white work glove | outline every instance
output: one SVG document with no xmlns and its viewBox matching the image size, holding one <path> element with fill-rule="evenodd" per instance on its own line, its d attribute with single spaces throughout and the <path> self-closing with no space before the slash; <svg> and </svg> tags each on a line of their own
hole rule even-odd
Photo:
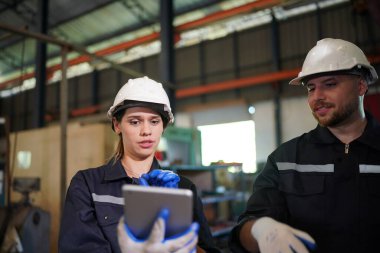
<svg viewBox="0 0 380 253">
<path fill-rule="evenodd" d="M 293 228 L 283 223 L 278 222 L 271 218 L 267 217 L 264 217 L 257 220 L 252 227 L 251 233 L 258 243 L 259 247 L 261 253 L 308 253 L 308 249 L 313 250 L 317 247 L 314 240 L 310 235 L 305 232 Z"/>
<path fill-rule="evenodd" d="M 183 233 L 169 238 L 165 238 L 165 229 L 167 220 L 170 212 L 166 209 L 163 209 L 160 213 L 153 226 L 149 236 L 145 239 L 141 240 L 136 238 L 125 223 L 123 216 L 120 220 L 117 228 L 118 240 L 120 248 L 122 253 L 191 253 L 196 252 L 196 247 L 198 240 L 198 235 L 199 225 L 195 222 Z"/>
</svg>

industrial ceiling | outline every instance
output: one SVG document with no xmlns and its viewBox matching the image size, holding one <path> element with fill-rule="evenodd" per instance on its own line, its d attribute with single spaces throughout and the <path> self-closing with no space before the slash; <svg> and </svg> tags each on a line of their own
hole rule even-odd
<svg viewBox="0 0 380 253">
<path fill-rule="evenodd" d="M 87 47 L 102 42 L 107 41 L 121 35 L 130 33 L 144 27 L 150 27 L 151 30 L 158 29 L 154 26 L 159 22 L 159 0 L 120 0 L 116 1 L 108 0 L 84 0 L 78 1 L 56 0 L 51 0 L 47 3 L 49 7 L 47 20 L 48 24 L 48 35 L 72 43 Z M 20 36 L 4 30 L 0 30 L 0 72 L 2 76 L 6 76 L 16 70 L 34 63 L 36 40 L 29 38 L 25 40 Z M 9 25 L 21 29 L 25 29 L 32 32 L 40 32 L 38 24 L 39 7 L 41 0 L 4 0 L 0 2 L 0 23 Z M 202 8 L 205 13 L 209 7 L 224 1 L 206 0 L 179 0 L 173 2 L 174 8 L 174 12 L 176 16 Z M 48 48 L 48 53 L 50 57 L 59 54 L 59 48 L 50 44 Z"/>
<path fill-rule="evenodd" d="M 1 26 L 10 26 L 17 29 L 37 33 L 41 32 L 41 7 L 43 2 L 48 2 L 48 9 L 46 18 L 47 24 L 47 35 L 72 44 L 79 45 L 94 53 L 103 51 L 103 55 L 118 53 L 109 49 L 124 43 L 134 41 L 141 43 L 158 38 L 151 35 L 159 34 L 160 12 L 160 0 L 82 0 L 78 1 L 60 0 L 0 0 L 0 90 L 8 89 L 13 85 L 11 81 L 28 72 L 33 72 L 36 59 L 36 39 L 20 35 L 6 29 L 1 29 Z M 304 4 L 327 2 L 337 2 L 337 0 L 314 1 L 294 0 L 173 0 L 174 22 L 175 30 L 177 34 L 186 29 L 190 29 L 233 16 L 249 13 L 279 6 L 295 7 Z M 60 48 L 56 45 L 48 44 L 48 67 L 59 63 Z M 77 57 L 81 54 L 72 53 L 71 58 Z M 147 39 L 138 42 L 139 37 Z"/>
</svg>

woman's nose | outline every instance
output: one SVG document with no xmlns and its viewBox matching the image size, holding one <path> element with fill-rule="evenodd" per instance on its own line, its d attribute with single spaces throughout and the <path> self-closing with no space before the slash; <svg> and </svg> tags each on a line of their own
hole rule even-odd
<svg viewBox="0 0 380 253">
<path fill-rule="evenodd" d="M 141 130 L 141 134 L 142 136 L 146 136 L 151 134 L 151 127 L 149 123 L 143 123 L 142 126 Z"/>
</svg>

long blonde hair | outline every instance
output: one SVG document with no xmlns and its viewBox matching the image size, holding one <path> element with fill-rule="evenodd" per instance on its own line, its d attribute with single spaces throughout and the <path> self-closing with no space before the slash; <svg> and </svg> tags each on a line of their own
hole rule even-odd
<svg viewBox="0 0 380 253">
<path fill-rule="evenodd" d="M 117 147 L 112 157 L 116 161 L 122 159 L 124 155 L 124 150 L 123 141 L 121 133 L 119 135 L 119 139 Z"/>
<path fill-rule="evenodd" d="M 123 158 L 124 154 L 124 148 L 122 134 L 120 133 L 118 134 L 119 138 L 119 139 L 117 147 L 111 159 L 114 159 L 114 162 Z M 114 114 L 113 119 L 120 123 L 124 114 L 126 110 L 125 108 L 124 110 L 118 111 L 118 112 Z M 114 125 L 113 125 L 114 120 L 112 120 L 112 129 L 114 129 Z"/>
</svg>

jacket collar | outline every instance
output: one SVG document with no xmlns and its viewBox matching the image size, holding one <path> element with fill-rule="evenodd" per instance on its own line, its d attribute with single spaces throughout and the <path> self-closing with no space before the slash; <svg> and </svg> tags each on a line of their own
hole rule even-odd
<svg viewBox="0 0 380 253">
<path fill-rule="evenodd" d="M 132 178 L 127 175 L 121 163 L 121 160 L 116 160 L 116 162 L 114 158 L 108 162 L 107 167 L 105 171 L 105 179 L 106 181 L 110 181 L 123 179 L 127 178 L 126 179 L 134 180 Z M 154 158 L 151 166 L 150 171 L 156 169 L 161 169 L 161 168 L 156 158 Z"/>
<path fill-rule="evenodd" d="M 374 119 L 370 113 L 366 112 L 367 124 L 363 133 L 360 137 L 356 140 L 374 148 L 380 150 L 380 123 Z M 335 143 L 340 143 L 340 140 L 333 135 L 327 127 L 323 127 L 319 125 L 314 129 L 310 133 L 310 138 L 311 142 L 316 143 L 328 144 Z"/>
<path fill-rule="evenodd" d="M 359 141 L 378 150 L 380 150 L 380 124 L 370 113 L 366 112 L 367 124 L 362 136 L 359 137 L 358 140 Z"/>
<path fill-rule="evenodd" d="M 319 125 L 316 128 L 310 132 L 310 141 L 313 143 L 317 143 L 330 144 L 338 142 L 340 142 L 330 131 L 327 127 L 323 127 Z"/>
</svg>

